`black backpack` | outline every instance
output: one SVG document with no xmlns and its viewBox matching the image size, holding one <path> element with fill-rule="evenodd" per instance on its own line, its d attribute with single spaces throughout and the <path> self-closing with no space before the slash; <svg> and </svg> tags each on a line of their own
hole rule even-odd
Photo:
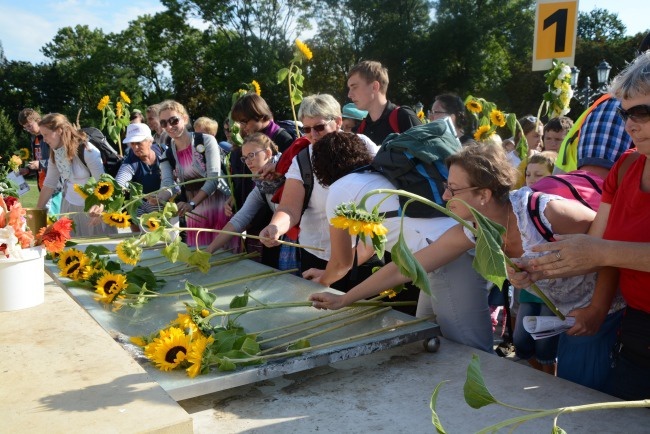
<svg viewBox="0 0 650 434">
<path fill-rule="evenodd" d="M 116 150 L 109 144 L 106 138 L 99 129 L 92 127 L 80 128 L 88 137 L 88 141 L 96 147 L 100 151 L 101 157 L 105 172 L 113 177 L 116 176 L 123 161 L 124 157 L 118 154 Z M 82 163 L 87 166 L 84 154 L 85 146 L 79 146 L 77 152 Z"/>
<path fill-rule="evenodd" d="M 446 203 L 442 198 L 448 174 L 445 159 L 461 149 L 461 142 L 457 139 L 454 127 L 448 117 L 425 124 L 415 126 L 400 134 L 390 134 L 384 141 L 371 164 L 371 169 L 382 174 L 398 188 L 424 197 L 444 207 Z M 428 218 L 445 216 L 444 214 L 420 202 L 412 202 L 406 210 L 405 215 L 416 218 Z M 386 218 L 401 214 L 401 209 L 408 198 L 399 196 L 400 209 L 393 213 L 387 213 Z"/>
<path fill-rule="evenodd" d="M 283 120 L 274 122 L 277 124 L 291 136 L 293 140 L 303 136 L 304 132 L 301 125 L 296 122 L 297 121 L 291 120 Z"/>
</svg>

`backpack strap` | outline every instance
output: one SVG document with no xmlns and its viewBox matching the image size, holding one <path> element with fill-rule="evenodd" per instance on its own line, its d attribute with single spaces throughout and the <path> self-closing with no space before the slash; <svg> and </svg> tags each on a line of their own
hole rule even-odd
<svg viewBox="0 0 650 434">
<path fill-rule="evenodd" d="M 305 195 L 302 208 L 302 212 L 306 211 L 313 190 L 314 178 L 312 166 L 309 153 L 309 149 L 310 148 L 306 147 L 299 152 L 296 157 L 299 168 L 301 175 L 305 191 Z"/>
<path fill-rule="evenodd" d="M 366 118 L 364 118 L 361 122 L 357 129 L 357 134 L 363 134 L 365 130 L 366 126 Z"/>
<path fill-rule="evenodd" d="M 542 222 L 539 208 L 540 206 L 541 192 L 534 191 L 528 198 L 527 205 L 527 210 L 530 217 L 535 227 L 545 240 L 551 242 L 555 241 L 553 236 L 553 232 Z"/>
<path fill-rule="evenodd" d="M 640 153 L 637 151 L 631 153 L 622 161 L 617 174 L 618 176 L 617 181 L 617 185 L 620 186 L 625 175 L 628 170 L 633 163 L 640 157 Z"/>
<path fill-rule="evenodd" d="M 593 209 L 589 204 L 580 194 L 574 186 L 567 180 L 561 177 L 554 175 L 547 176 L 565 185 L 570 192 L 574 199 L 578 201 L 583 205 L 589 208 L 589 209 Z M 602 191 L 590 177 L 586 175 L 582 174 L 578 174 L 572 173 L 573 176 L 579 176 L 589 181 L 590 183 L 598 193 L 602 195 Z"/>
<path fill-rule="evenodd" d="M 80 144 L 77 148 L 77 155 L 81 161 L 83 165 L 87 167 L 87 165 L 85 159 L 85 146 L 84 144 Z"/>
<path fill-rule="evenodd" d="M 397 106 L 389 115 L 389 123 L 391 127 L 391 128 L 395 133 L 399 133 L 401 132 L 399 126 L 398 114 L 400 107 L 401 106 Z"/>
</svg>

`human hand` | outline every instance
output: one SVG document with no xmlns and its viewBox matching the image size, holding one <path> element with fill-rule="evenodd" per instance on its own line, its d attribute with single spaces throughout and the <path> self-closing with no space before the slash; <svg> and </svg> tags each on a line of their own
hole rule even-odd
<svg viewBox="0 0 650 434">
<path fill-rule="evenodd" d="M 89 213 L 90 217 L 94 219 L 94 218 L 101 217 L 101 215 L 104 211 L 104 205 L 102 204 L 95 204 L 97 205 L 93 205 L 88 211 L 88 215 Z"/>
<path fill-rule="evenodd" d="M 345 306 L 344 300 L 342 295 L 333 294 L 328 292 L 321 292 L 313 294 L 309 297 L 309 301 L 311 301 L 314 308 L 318 309 L 333 310 L 337 310 Z"/>
<path fill-rule="evenodd" d="M 310 280 L 313 282 L 321 284 L 324 286 L 328 286 L 323 284 L 319 281 L 325 272 L 325 270 L 321 269 L 314 268 L 310 268 L 301 274 L 304 279 Z"/>
<path fill-rule="evenodd" d="M 595 268 L 605 264 L 599 264 L 595 257 L 599 251 L 598 244 L 603 241 L 598 238 L 583 234 L 574 234 L 570 235 L 554 235 L 556 242 L 540 244 L 531 249 L 536 252 L 549 252 L 549 254 L 529 260 L 529 269 L 542 273 L 545 278 L 570 275 L 580 275 L 585 274 L 591 271 Z"/>
<path fill-rule="evenodd" d="M 575 324 L 573 327 L 566 331 L 567 335 L 574 336 L 590 336 L 596 334 L 600 328 L 608 312 L 608 308 L 601 309 L 592 305 L 590 305 L 581 309 L 576 309 L 570 312 L 567 316 L 575 317 Z"/>
<path fill-rule="evenodd" d="M 276 178 L 279 176 L 278 175 L 275 171 L 276 167 L 276 163 L 269 161 L 258 171 L 258 174 L 263 178 L 271 180 Z"/>
<path fill-rule="evenodd" d="M 157 196 L 150 196 L 146 198 L 146 201 L 151 205 L 155 206 L 159 205 L 159 200 Z"/>
<path fill-rule="evenodd" d="M 528 288 L 538 280 L 543 279 L 542 273 L 530 271 L 529 258 L 513 258 L 512 261 L 518 270 L 511 266 L 507 265 L 506 268 L 509 283 L 516 288 L 521 289 Z"/>
<path fill-rule="evenodd" d="M 229 201 L 225 203 L 224 208 L 224 212 L 225 216 L 230 218 L 233 214 L 233 210 L 231 205 Z"/>
<path fill-rule="evenodd" d="M 40 162 L 37 160 L 33 160 L 35 161 L 31 161 L 27 164 L 27 168 L 30 170 L 36 171 L 39 170 L 40 166 Z"/>
<path fill-rule="evenodd" d="M 179 202 L 177 203 L 178 213 L 178 217 L 182 217 L 186 214 L 192 211 L 193 209 L 192 205 L 186 202 Z"/>
<path fill-rule="evenodd" d="M 259 236 L 262 237 L 261 242 L 267 247 L 275 247 L 281 244 L 277 241 L 280 237 L 279 231 L 277 225 L 271 224 L 266 227 L 260 232 Z"/>
</svg>

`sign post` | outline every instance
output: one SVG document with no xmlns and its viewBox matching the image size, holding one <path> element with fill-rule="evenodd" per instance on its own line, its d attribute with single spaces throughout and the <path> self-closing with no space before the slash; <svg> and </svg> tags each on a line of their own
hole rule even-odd
<svg viewBox="0 0 650 434">
<path fill-rule="evenodd" d="M 537 0 L 535 23 L 533 58 L 532 71 L 550 70 L 554 58 L 565 62 L 570 65 L 574 64 L 578 17 L 578 0 Z"/>
</svg>

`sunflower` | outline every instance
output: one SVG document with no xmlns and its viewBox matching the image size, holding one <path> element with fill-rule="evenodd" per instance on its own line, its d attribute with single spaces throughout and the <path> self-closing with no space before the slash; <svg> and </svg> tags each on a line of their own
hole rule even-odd
<svg viewBox="0 0 650 434">
<path fill-rule="evenodd" d="M 185 360 L 191 345 L 190 336 L 186 335 L 181 329 L 173 327 L 166 332 L 161 331 L 161 336 L 157 338 L 151 343 L 146 346 L 144 352 L 147 357 L 162 371 L 169 371 L 176 368 Z"/>
<path fill-rule="evenodd" d="M 388 229 L 382 224 L 383 220 L 383 216 L 381 216 L 377 213 L 369 213 L 362 209 L 357 209 L 355 203 L 349 203 L 337 206 L 334 217 L 330 220 L 330 224 L 336 228 L 345 230 L 346 228 L 349 234 L 355 236 L 362 233 L 370 237 L 387 235 Z"/>
<path fill-rule="evenodd" d="M 74 191 L 83 199 L 85 200 L 88 196 L 88 194 L 84 191 L 82 186 L 79 184 L 74 184 L 73 187 Z"/>
<path fill-rule="evenodd" d="M 170 325 L 179 327 L 191 335 L 200 334 L 199 328 L 198 328 L 197 324 L 193 321 L 191 316 L 187 314 L 183 314 L 179 313 L 177 319 L 171 321 Z"/>
<path fill-rule="evenodd" d="M 63 270 L 65 268 L 73 262 L 79 262 L 85 255 L 84 253 L 76 249 L 69 249 L 62 252 L 61 253 L 57 264 L 59 269 Z"/>
<path fill-rule="evenodd" d="M 494 132 L 488 125 L 485 125 L 481 126 L 475 131 L 474 136 L 474 140 L 479 141 L 484 140 L 490 137 Z"/>
<path fill-rule="evenodd" d="M 424 123 L 425 121 L 425 115 L 423 111 L 424 110 L 420 110 L 417 114 L 418 119 L 422 122 Z"/>
<path fill-rule="evenodd" d="M 483 109 L 482 105 L 479 101 L 475 100 L 471 100 L 466 103 L 466 107 L 470 112 L 475 113 L 480 113 Z"/>
<path fill-rule="evenodd" d="M 501 110 L 493 109 L 490 113 L 490 120 L 492 124 L 498 126 L 498 127 L 502 127 L 506 125 L 506 119 L 504 114 Z"/>
<path fill-rule="evenodd" d="M 144 223 L 147 229 L 151 231 L 155 231 L 156 230 L 161 226 L 161 220 L 155 217 L 148 217 Z"/>
<path fill-rule="evenodd" d="M 91 261 L 84 255 L 79 261 L 74 261 L 68 264 L 63 268 L 61 270 L 60 275 L 63 277 L 67 277 L 72 280 L 79 281 L 84 281 L 83 277 L 84 271 L 86 267 Z"/>
<path fill-rule="evenodd" d="M 260 96 L 261 96 L 261 88 L 259 84 L 256 80 L 253 80 L 251 84 L 254 89 L 255 93 Z"/>
<path fill-rule="evenodd" d="M 116 253 L 119 259 L 123 261 L 124 263 L 132 265 L 136 265 L 139 260 L 142 253 L 142 248 L 135 244 L 134 240 L 126 240 L 119 243 L 116 247 Z"/>
<path fill-rule="evenodd" d="M 104 275 L 105 271 L 103 268 L 97 268 L 91 264 L 86 265 L 82 271 L 82 279 L 91 283 L 93 286 L 96 285 L 100 278 Z"/>
<path fill-rule="evenodd" d="M 131 336 L 130 338 L 130 342 L 136 345 L 141 347 L 145 347 L 148 343 L 143 337 L 139 336 Z"/>
<path fill-rule="evenodd" d="M 111 226 L 121 228 L 125 228 L 129 227 L 130 223 L 130 216 L 127 212 L 115 213 L 109 213 L 107 212 L 102 214 L 102 220 L 107 224 Z"/>
<path fill-rule="evenodd" d="M 191 346 L 187 355 L 187 362 L 192 365 L 186 370 L 190 378 L 194 378 L 201 372 L 203 363 L 204 354 L 206 349 L 215 340 L 211 337 L 200 336 L 193 339 L 191 343 Z"/>
<path fill-rule="evenodd" d="M 128 286 L 126 276 L 121 274 L 114 274 L 107 271 L 98 281 L 95 287 L 95 292 L 100 295 L 95 299 L 106 303 L 110 303 Z"/>
<path fill-rule="evenodd" d="M 122 102 L 118 101 L 116 104 L 116 117 L 118 118 L 122 117 L 123 111 L 123 106 Z"/>
<path fill-rule="evenodd" d="M 120 95 L 123 100 L 128 104 L 132 103 L 131 102 L 131 99 L 129 97 L 124 91 L 120 91 Z"/>
<path fill-rule="evenodd" d="M 391 288 L 380 293 L 380 296 L 387 296 L 390 300 L 398 295 L 396 291 L 395 290 Z"/>
<path fill-rule="evenodd" d="M 20 148 L 18 152 L 19 157 L 23 160 L 29 160 L 30 158 L 30 150 L 27 148 Z"/>
<path fill-rule="evenodd" d="M 110 101 L 110 99 L 108 95 L 104 95 L 100 100 L 97 106 L 97 109 L 101 111 L 104 110 L 109 103 Z"/>
<path fill-rule="evenodd" d="M 113 194 L 115 189 L 113 183 L 102 181 L 104 182 L 98 182 L 94 190 L 94 195 L 100 200 L 106 200 L 110 199 Z"/>
<path fill-rule="evenodd" d="M 307 60 L 311 60 L 313 56 L 312 52 L 311 51 L 308 46 L 299 39 L 295 40 L 296 45 L 300 52 L 306 59 Z"/>
</svg>

